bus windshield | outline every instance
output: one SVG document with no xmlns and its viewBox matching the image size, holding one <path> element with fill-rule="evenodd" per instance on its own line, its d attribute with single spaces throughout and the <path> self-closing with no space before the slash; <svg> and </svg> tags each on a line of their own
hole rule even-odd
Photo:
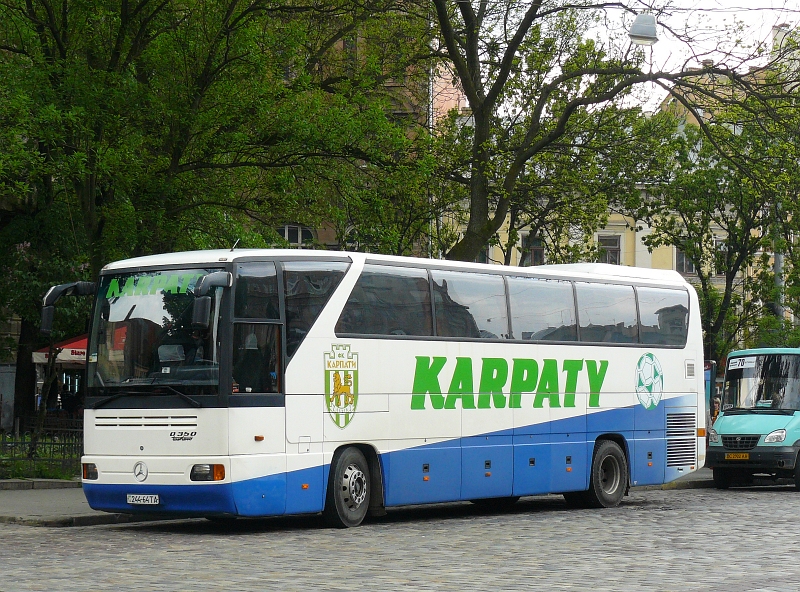
<svg viewBox="0 0 800 592">
<path fill-rule="evenodd" d="M 210 325 L 207 329 L 194 328 L 191 324 L 194 300 L 193 290 L 199 278 L 218 269 L 171 270 L 104 275 L 100 282 L 88 354 L 87 385 L 91 391 L 155 384 L 170 385 L 174 389 L 193 394 L 217 394 L 219 381 L 219 353 L 216 347 L 221 287 L 211 292 L 212 302 Z"/>
<path fill-rule="evenodd" d="M 729 360 L 725 379 L 722 410 L 741 409 L 749 409 L 756 410 L 763 409 L 800 410 L 800 356 L 792 354 L 763 354 L 733 358 Z"/>
</svg>

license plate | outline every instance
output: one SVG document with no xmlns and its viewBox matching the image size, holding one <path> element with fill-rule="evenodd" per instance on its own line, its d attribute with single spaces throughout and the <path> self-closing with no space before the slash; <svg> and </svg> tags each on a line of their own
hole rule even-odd
<svg viewBox="0 0 800 592">
<path fill-rule="evenodd" d="M 127 503 L 133 505 L 157 505 L 160 503 L 159 499 L 159 495 L 155 494 L 127 494 Z"/>
<path fill-rule="evenodd" d="M 725 460 L 749 460 L 749 453 L 725 453 Z"/>
</svg>

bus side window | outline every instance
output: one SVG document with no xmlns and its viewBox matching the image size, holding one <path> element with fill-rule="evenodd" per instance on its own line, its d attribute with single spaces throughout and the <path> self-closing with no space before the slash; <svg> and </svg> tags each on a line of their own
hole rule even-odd
<svg viewBox="0 0 800 592">
<path fill-rule="evenodd" d="M 513 338 L 525 340 L 570 341 L 577 341 L 577 329 L 574 299 L 572 285 L 570 281 L 527 277 L 508 277 L 509 296 L 512 319 Z"/>
<path fill-rule="evenodd" d="M 234 328 L 233 375 L 233 392 L 241 394 L 246 393 L 276 393 L 281 392 L 280 376 L 280 325 L 263 323 L 235 323 Z"/>
<path fill-rule="evenodd" d="M 640 287 L 637 291 L 641 328 L 641 343 L 657 345 L 685 345 L 688 334 L 688 310 L 689 300 L 686 291 Z"/>
<path fill-rule="evenodd" d="M 249 262 L 237 265 L 237 276 L 235 298 L 234 316 L 240 318 L 279 319 L 277 277 L 274 262 Z"/>
<path fill-rule="evenodd" d="M 405 268 L 377 265 L 365 265 L 364 269 L 349 297 L 335 328 L 336 333 L 348 333 L 364 335 L 404 335 L 429 336 L 433 334 L 429 286 L 427 272 L 422 269 Z"/>
<path fill-rule="evenodd" d="M 575 282 L 578 307 L 578 316 L 580 327 L 580 342 L 635 343 L 639 341 L 635 293 L 632 286 L 582 282 Z"/>
<path fill-rule="evenodd" d="M 462 272 L 433 270 L 431 273 L 433 281 L 437 329 L 437 336 L 492 339 L 507 338 L 509 334 L 504 282 L 501 276 L 496 275 Z"/>
<path fill-rule="evenodd" d="M 285 296 L 287 356 L 291 357 L 300 345 L 326 304 L 348 269 L 350 263 L 323 261 L 292 261 L 283 263 L 284 291 Z"/>
</svg>

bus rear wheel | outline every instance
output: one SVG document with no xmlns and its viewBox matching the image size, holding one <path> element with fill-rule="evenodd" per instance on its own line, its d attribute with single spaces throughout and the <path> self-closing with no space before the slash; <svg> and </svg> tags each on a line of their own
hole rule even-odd
<svg viewBox="0 0 800 592">
<path fill-rule="evenodd" d="M 323 514 L 327 524 L 334 527 L 343 528 L 354 527 L 360 525 L 367 513 L 370 501 L 370 476 L 367 462 L 362 452 L 354 447 L 349 447 L 337 452 L 332 459 L 325 508 Z"/>
<path fill-rule="evenodd" d="M 616 507 L 621 501 L 628 486 L 628 466 L 624 452 L 616 442 L 609 440 L 602 440 L 595 446 L 590 477 L 589 487 L 585 494 L 585 500 L 588 507 L 601 508 Z"/>
</svg>

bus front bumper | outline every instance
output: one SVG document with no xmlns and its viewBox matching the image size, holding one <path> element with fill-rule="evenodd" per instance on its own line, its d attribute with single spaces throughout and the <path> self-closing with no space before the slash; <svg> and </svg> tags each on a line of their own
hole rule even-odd
<svg viewBox="0 0 800 592">
<path fill-rule="evenodd" d="M 794 471 L 797 460 L 799 450 L 792 446 L 757 446 L 749 450 L 730 450 L 720 446 L 708 446 L 705 466 L 711 468 L 737 468 L 755 471 L 773 472 L 782 471 Z"/>
</svg>

